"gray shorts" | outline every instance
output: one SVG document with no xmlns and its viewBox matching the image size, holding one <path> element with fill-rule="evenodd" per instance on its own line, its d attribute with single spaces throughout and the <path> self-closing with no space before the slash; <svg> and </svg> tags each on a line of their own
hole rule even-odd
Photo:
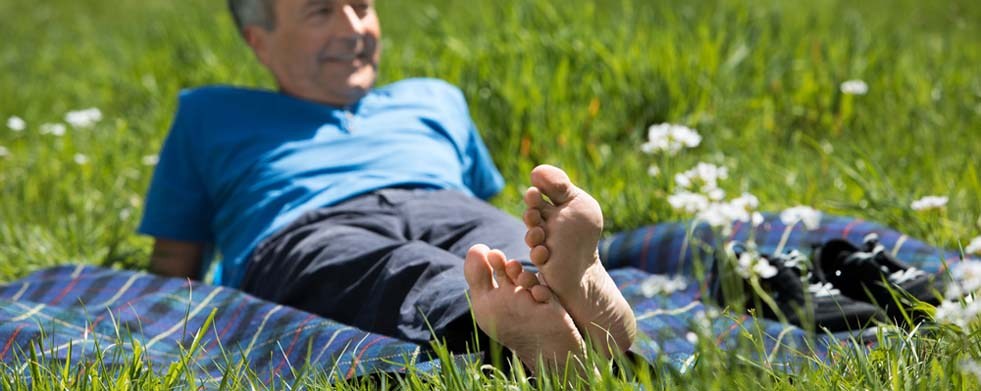
<svg viewBox="0 0 981 391">
<path fill-rule="evenodd" d="M 354 198 L 336 205 L 309 212 L 259 245 L 249 261 L 243 284 L 244 290 L 259 297 L 321 315 L 365 330 L 419 343 L 425 343 L 436 337 L 447 341 L 452 349 L 474 340 L 474 328 L 465 292 L 467 287 L 463 272 L 463 261 L 467 251 L 474 244 L 482 243 L 501 250 L 511 258 L 520 260 L 534 270 L 528 259 L 528 249 L 524 242 L 525 227 L 518 219 L 478 199 L 453 190 L 385 189 Z"/>
</svg>

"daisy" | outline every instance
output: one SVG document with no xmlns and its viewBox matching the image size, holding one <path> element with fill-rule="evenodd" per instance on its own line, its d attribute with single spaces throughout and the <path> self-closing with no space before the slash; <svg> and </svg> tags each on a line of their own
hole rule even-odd
<svg viewBox="0 0 981 391">
<path fill-rule="evenodd" d="M 16 132 L 20 132 L 26 129 L 26 122 L 21 118 L 17 116 L 12 116 L 8 118 L 6 125 L 9 129 Z"/>
<path fill-rule="evenodd" d="M 719 180 L 728 178 L 728 169 L 724 167 L 714 165 L 708 163 L 700 162 L 693 168 L 685 172 L 676 174 L 674 179 L 677 186 L 685 190 L 692 190 L 707 195 L 714 200 L 718 201 L 724 198 L 725 194 L 718 186 Z"/>
<path fill-rule="evenodd" d="M 802 222 L 807 230 L 814 230 L 820 227 L 820 223 L 822 214 L 817 210 L 807 206 L 797 206 L 784 210 L 780 215 L 781 222 L 786 225 L 793 225 L 799 222 Z"/>
<path fill-rule="evenodd" d="M 840 90 L 843 94 L 852 95 L 865 95 L 868 91 L 868 87 L 867 83 L 861 80 L 850 80 L 843 82 L 840 86 Z"/>
<path fill-rule="evenodd" d="M 954 264 L 949 272 L 954 283 L 948 284 L 946 293 L 946 297 L 950 299 L 956 299 L 976 292 L 981 291 L 981 261 L 966 261 Z"/>
<path fill-rule="evenodd" d="M 103 118 L 101 111 L 97 108 L 90 108 L 82 110 L 68 112 L 65 117 L 65 122 L 66 122 L 74 127 L 79 129 L 92 127 Z"/>
<path fill-rule="evenodd" d="M 941 209 L 945 208 L 948 202 L 949 198 L 945 196 L 926 196 L 912 202 L 911 207 L 914 211 L 924 211 L 936 209 Z"/>
<path fill-rule="evenodd" d="M 656 295 L 666 294 L 670 294 L 687 289 L 688 285 L 686 280 L 679 276 L 668 277 L 668 276 L 660 274 L 652 274 L 642 282 L 640 286 L 642 295 L 646 297 L 652 297 Z"/>
<path fill-rule="evenodd" d="M 642 151 L 649 154 L 663 152 L 673 156 L 685 148 L 693 148 L 698 146 L 703 138 L 694 130 L 682 125 L 663 123 L 662 124 L 652 125 L 648 130 L 648 141 L 641 146 Z"/>
<path fill-rule="evenodd" d="M 668 202 L 674 209 L 683 211 L 692 214 L 700 212 L 709 207 L 709 199 L 704 195 L 688 192 L 679 192 L 668 197 Z"/>
<path fill-rule="evenodd" d="M 65 125 L 60 123 L 45 123 L 40 126 L 40 134 L 50 134 L 56 136 L 63 136 L 66 132 L 67 129 Z"/>
</svg>

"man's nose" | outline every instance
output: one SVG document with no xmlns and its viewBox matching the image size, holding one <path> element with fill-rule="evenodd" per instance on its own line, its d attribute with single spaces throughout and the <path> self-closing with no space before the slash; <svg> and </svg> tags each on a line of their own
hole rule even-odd
<svg viewBox="0 0 981 391">
<path fill-rule="evenodd" d="M 355 36 L 361 36 L 364 32 L 364 25 L 361 18 L 353 7 L 346 3 L 342 8 L 341 12 L 337 14 L 338 19 L 337 23 L 341 33 L 348 34 Z"/>
</svg>

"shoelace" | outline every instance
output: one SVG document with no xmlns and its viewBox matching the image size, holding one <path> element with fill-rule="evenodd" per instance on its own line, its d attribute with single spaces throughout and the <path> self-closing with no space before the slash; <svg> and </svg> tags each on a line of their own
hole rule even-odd
<svg viewBox="0 0 981 391">
<path fill-rule="evenodd" d="M 841 294 L 840 290 L 834 288 L 832 284 L 828 282 L 820 282 L 816 283 L 809 283 L 807 288 L 808 292 L 815 297 L 825 297 L 839 295 Z"/>
<path fill-rule="evenodd" d="M 880 270 L 887 275 L 887 280 L 894 284 L 901 284 L 912 280 L 925 274 L 925 272 L 914 267 L 910 267 L 904 270 L 899 270 L 894 272 L 890 272 L 889 268 L 884 265 L 880 265 Z M 863 238 L 862 251 L 870 253 L 872 255 L 870 259 L 876 259 L 876 257 L 885 257 L 885 247 L 879 241 L 879 236 L 875 233 L 870 233 Z"/>
<path fill-rule="evenodd" d="M 830 282 L 819 280 L 817 276 L 810 271 L 811 261 L 807 256 L 795 249 L 783 254 L 778 255 L 774 257 L 774 264 L 780 265 L 777 267 L 792 268 L 796 269 L 798 275 L 803 276 L 802 281 L 806 288 L 807 292 L 815 297 L 827 297 L 841 295 L 841 291 L 833 286 Z"/>
</svg>

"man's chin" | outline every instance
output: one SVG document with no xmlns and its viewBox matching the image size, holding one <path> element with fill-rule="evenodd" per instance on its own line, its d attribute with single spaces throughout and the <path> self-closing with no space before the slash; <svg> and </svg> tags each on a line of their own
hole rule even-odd
<svg viewBox="0 0 981 391">
<path fill-rule="evenodd" d="M 349 76 L 347 82 L 349 88 L 364 91 L 365 93 L 373 87 L 376 80 L 377 74 L 375 67 L 368 65 L 360 68 Z"/>
</svg>

